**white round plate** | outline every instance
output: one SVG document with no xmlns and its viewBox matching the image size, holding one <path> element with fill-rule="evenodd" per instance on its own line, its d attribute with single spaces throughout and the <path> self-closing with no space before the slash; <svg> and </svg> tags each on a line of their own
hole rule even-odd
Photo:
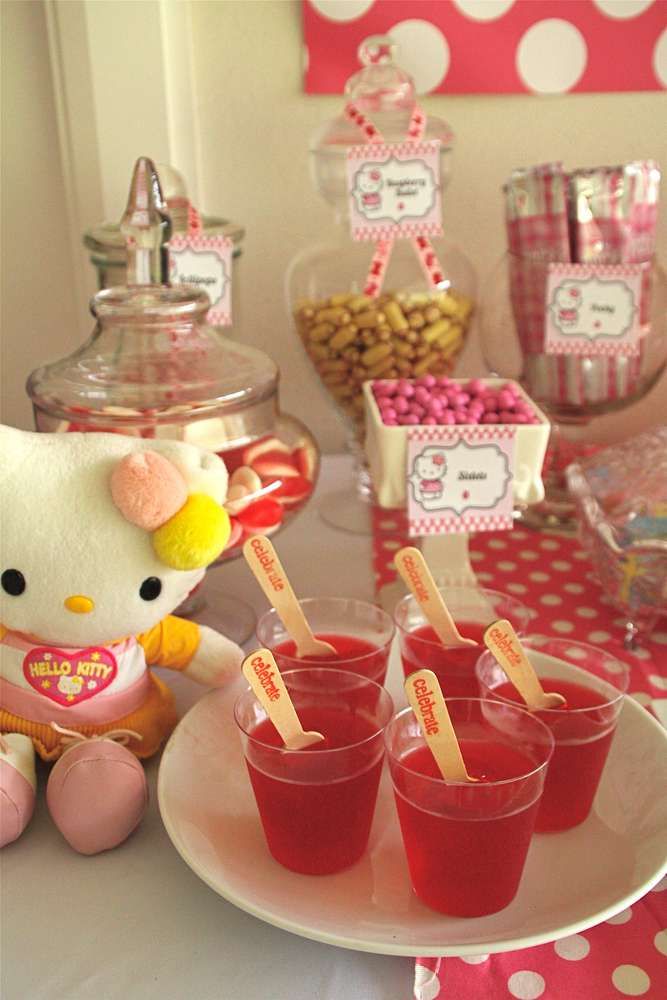
<svg viewBox="0 0 667 1000">
<path fill-rule="evenodd" d="M 498 914 L 474 920 L 440 916 L 420 903 L 411 890 L 389 778 L 385 767 L 368 851 L 350 870 L 333 876 L 303 876 L 287 871 L 271 858 L 265 845 L 232 714 L 234 701 L 246 685 L 241 677 L 232 686 L 206 695 L 180 722 L 163 753 L 158 780 L 159 809 L 170 838 L 183 859 L 202 880 L 231 903 L 266 922 L 302 936 L 345 948 L 395 955 L 459 956 L 514 950 L 554 940 L 593 926 L 628 907 L 658 882 L 667 869 L 667 733 L 637 702 L 626 699 L 592 814 L 582 826 L 561 834 L 534 835 L 519 892 L 512 904 Z M 392 661 L 390 677 L 401 668 Z"/>
</svg>

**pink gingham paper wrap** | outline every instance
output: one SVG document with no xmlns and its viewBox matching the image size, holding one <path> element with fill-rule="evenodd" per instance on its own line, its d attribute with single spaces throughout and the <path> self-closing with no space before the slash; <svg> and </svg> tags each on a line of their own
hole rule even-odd
<svg viewBox="0 0 667 1000">
<path fill-rule="evenodd" d="M 400 143 L 373 142 L 367 145 L 349 147 L 347 155 L 347 169 L 351 234 L 355 241 L 372 241 L 442 235 L 440 167 L 440 143 L 436 141 L 424 142 L 408 140 Z M 417 193 L 402 195 L 396 181 L 400 178 L 406 178 L 404 187 Z"/>
<path fill-rule="evenodd" d="M 411 428 L 408 433 L 407 461 L 408 533 L 413 538 L 452 532 L 457 533 L 511 529 L 513 525 L 513 471 L 516 428 L 509 426 L 465 426 L 456 427 L 429 426 Z"/>
</svg>

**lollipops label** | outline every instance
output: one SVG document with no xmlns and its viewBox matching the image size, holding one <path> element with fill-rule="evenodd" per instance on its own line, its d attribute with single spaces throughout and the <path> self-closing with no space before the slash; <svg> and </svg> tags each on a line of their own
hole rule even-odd
<svg viewBox="0 0 667 1000">
<path fill-rule="evenodd" d="M 211 301 L 211 308 L 206 316 L 210 324 L 224 326 L 232 325 L 231 284 L 232 258 L 232 241 L 228 238 L 220 235 L 212 237 L 194 233 L 185 235 L 179 234 L 172 236 L 169 246 L 169 256 L 170 278 L 172 284 L 187 284 L 194 285 L 207 293 Z"/>
</svg>

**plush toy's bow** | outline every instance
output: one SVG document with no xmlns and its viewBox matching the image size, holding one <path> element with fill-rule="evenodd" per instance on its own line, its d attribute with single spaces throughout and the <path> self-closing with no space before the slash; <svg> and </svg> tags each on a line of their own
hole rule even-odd
<svg viewBox="0 0 667 1000">
<path fill-rule="evenodd" d="M 152 544 L 159 559 L 168 566 L 183 571 L 204 568 L 220 555 L 229 539 L 231 528 L 228 514 L 213 498 L 204 493 L 189 493 L 186 481 L 174 464 L 157 452 L 145 451 L 125 456 L 114 469 L 111 479 L 111 490 L 114 503 L 126 519 L 152 534 Z"/>
</svg>

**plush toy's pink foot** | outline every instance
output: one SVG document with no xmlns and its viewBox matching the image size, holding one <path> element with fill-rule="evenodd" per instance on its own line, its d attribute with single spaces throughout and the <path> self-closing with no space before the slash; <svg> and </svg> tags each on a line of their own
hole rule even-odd
<svg viewBox="0 0 667 1000">
<path fill-rule="evenodd" d="M 80 853 L 90 855 L 116 847 L 128 837 L 141 821 L 148 801 L 147 784 L 143 768 L 135 756 L 123 746 L 111 740 L 96 739 L 85 741 L 67 751 L 54 765 L 47 786 L 47 802 L 53 821 L 70 845 Z"/>
<path fill-rule="evenodd" d="M 18 734 L 8 734 L 0 739 L 0 848 L 16 840 L 21 834 L 30 821 L 34 809 L 36 784 L 34 762 L 34 752 L 29 738 Z"/>
</svg>

